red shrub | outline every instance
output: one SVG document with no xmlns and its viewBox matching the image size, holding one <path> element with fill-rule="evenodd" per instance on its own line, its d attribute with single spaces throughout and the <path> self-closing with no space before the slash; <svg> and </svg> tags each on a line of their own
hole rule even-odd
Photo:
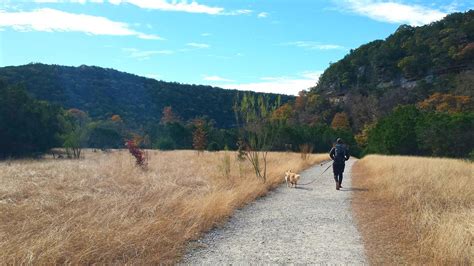
<svg viewBox="0 0 474 266">
<path fill-rule="evenodd" d="M 125 144 L 131 154 L 135 157 L 137 166 L 144 167 L 146 167 L 147 163 L 146 156 L 145 152 L 139 148 L 133 140 L 127 140 Z"/>
</svg>

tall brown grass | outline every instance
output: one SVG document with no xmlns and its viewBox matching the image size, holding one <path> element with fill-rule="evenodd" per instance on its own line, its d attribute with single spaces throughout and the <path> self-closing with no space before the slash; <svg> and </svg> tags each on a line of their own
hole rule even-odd
<svg viewBox="0 0 474 266">
<path fill-rule="evenodd" d="M 472 265 L 474 261 L 474 166 L 473 162 L 451 159 L 372 155 L 365 157 L 356 164 L 353 170 L 354 174 L 354 186 L 358 187 L 360 192 L 356 192 L 353 203 L 359 225 L 363 228 L 364 238 L 369 244 L 374 241 L 378 243 L 373 247 L 380 250 L 372 253 L 372 262 L 376 264 L 384 262 L 418 264 L 459 264 Z M 397 243 L 382 243 L 381 238 L 385 238 L 385 242 L 389 240 Z M 393 258 L 394 254 L 401 258 Z"/>
<path fill-rule="evenodd" d="M 200 234 L 225 221 L 234 210 L 262 195 L 282 182 L 282 173 L 289 168 L 301 170 L 328 157 L 324 155 L 314 155 L 304 162 L 297 153 L 270 153 L 268 162 L 269 176 L 265 184 L 257 180 L 251 167 L 247 162 L 239 162 L 233 152 L 205 153 L 199 156 L 193 151 L 182 151 L 166 152 L 150 151 L 148 170 L 135 167 L 133 158 L 126 151 L 116 151 L 109 153 L 95 153 L 88 151 L 83 160 L 23 160 L 0 163 L 0 262 L 10 264 L 57 264 L 61 263 L 84 264 L 100 263 L 111 264 L 115 263 L 144 264 L 169 263 L 177 262 L 184 251 L 187 241 L 198 238 Z"/>
</svg>

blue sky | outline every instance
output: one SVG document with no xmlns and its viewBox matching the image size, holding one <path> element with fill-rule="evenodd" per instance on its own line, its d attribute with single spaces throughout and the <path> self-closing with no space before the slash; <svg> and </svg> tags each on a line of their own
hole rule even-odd
<svg viewBox="0 0 474 266">
<path fill-rule="evenodd" d="M 84 64 L 105 67 L 162 80 L 196 84 L 206 84 L 226 88 L 292 94 L 315 85 L 319 76 L 329 64 L 342 58 L 349 50 L 376 39 L 383 39 L 392 33 L 402 24 L 420 26 L 443 18 L 446 14 L 457 11 L 465 11 L 474 7 L 474 1 L 376 0 L 274 0 L 190 1 L 140 0 L 42 0 L 16 1 L 0 0 L 0 66 L 18 65 L 36 62 L 76 66 Z"/>
</svg>

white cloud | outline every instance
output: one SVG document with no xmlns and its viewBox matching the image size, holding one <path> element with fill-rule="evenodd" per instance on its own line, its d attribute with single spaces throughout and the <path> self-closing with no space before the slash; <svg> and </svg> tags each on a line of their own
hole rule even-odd
<svg viewBox="0 0 474 266">
<path fill-rule="evenodd" d="M 213 76 L 204 76 L 203 80 L 207 81 L 224 82 L 233 82 L 234 80 L 229 79 L 225 78 L 215 75 Z"/>
<path fill-rule="evenodd" d="M 223 7 L 211 6 L 200 4 L 195 0 L 187 1 L 189 0 L 171 0 L 173 1 L 165 0 L 33 0 L 34 2 L 39 3 L 77 3 L 84 4 L 89 2 L 92 3 L 103 3 L 108 2 L 114 5 L 128 4 L 133 5 L 139 8 L 145 9 L 167 11 L 183 12 L 192 13 L 197 13 L 213 15 L 247 15 L 253 12 L 253 10 L 246 9 L 242 9 L 227 11 Z"/>
<path fill-rule="evenodd" d="M 123 48 L 122 51 L 128 54 L 129 57 L 137 59 L 142 61 L 143 60 L 147 60 L 151 58 L 151 56 L 156 55 L 169 55 L 174 53 L 173 51 L 169 50 L 157 50 L 145 51 L 134 48 Z"/>
<path fill-rule="evenodd" d="M 318 81 L 319 77 L 322 73 L 322 71 L 306 71 L 296 76 L 290 77 L 283 76 L 281 77 L 264 77 L 260 78 L 261 81 L 254 82 L 250 83 L 231 83 L 220 85 L 218 86 L 220 87 L 228 89 L 247 90 L 271 93 L 275 93 L 293 95 L 297 95 L 301 90 L 305 90 L 316 85 Z"/>
<path fill-rule="evenodd" d="M 207 33 L 202 33 L 201 36 L 206 37 L 213 36 L 211 35 L 213 34 L 209 33 L 205 32 Z"/>
<path fill-rule="evenodd" d="M 415 26 L 421 26 L 444 18 L 447 14 L 439 10 L 433 9 L 415 4 L 411 5 L 390 1 L 362 0 L 343 0 L 345 9 L 350 11 L 370 18 L 379 21 L 393 23 L 406 23 Z"/>
<path fill-rule="evenodd" d="M 33 0 L 33 2 L 38 3 L 75 3 L 84 4 L 88 2 L 95 3 L 104 3 L 104 0 Z"/>
<path fill-rule="evenodd" d="M 35 0 L 32 2 L 39 3 L 60 3 L 60 0 Z"/>
<path fill-rule="evenodd" d="M 156 35 L 147 34 L 133 30 L 127 23 L 112 21 L 107 18 L 82 14 L 76 14 L 48 8 L 43 8 L 32 11 L 8 12 L 0 11 L 0 28 L 11 28 L 18 31 L 33 31 L 56 32 L 81 32 L 92 35 L 134 36 L 143 39 L 148 39 L 158 40 L 163 39 Z"/>
<path fill-rule="evenodd" d="M 323 71 L 305 71 L 300 75 L 308 79 L 315 80 L 316 82 L 318 81 L 320 76 L 323 74 Z M 313 86 L 316 85 L 315 83 Z"/>
<path fill-rule="evenodd" d="M 202 13 L 216 15 L 222 13 L 224 10 L 224 8 L 218 7 L 213 7 L 205 5 L 200 4 L 195 1 L 187 2 L 189 1 L 174 1 L 170 2 L 163 0 L 109 0 L 110 3 L 115 4 L 119 4 L 126 3 L 131 4 L 144 9 L 153 9 L 167 11 L 178 11 L 192 13 Z"/>
<path fill-rule="evenodd" d="M 331 44 L 323 44 L 318 42 L 308 41 L 294 41 L 296 42 L 292 42 L 282 43 L 282 45 L 289 46 L 293 46 L 306 49 L 309 50 L 343 50 L 346 48 L 344 47 L 339 45 Z"/>
<path fill-rule="evenodd" d="M 266 12 L 261 12 L 256 16 L 259 18 L 267 18 L 269 14 Z"/>
<path fill-rule="evenodd" d="M 209 45 L 204 43 L 200 43 L 190 42 L 192 43 L 187 43 L 186 45 L 194 48 L 201 49 L 208 48 L 211 46 Z"/>
</svg>

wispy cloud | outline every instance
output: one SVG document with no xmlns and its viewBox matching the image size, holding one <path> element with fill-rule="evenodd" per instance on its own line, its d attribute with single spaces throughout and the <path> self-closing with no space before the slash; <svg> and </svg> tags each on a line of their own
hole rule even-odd
<svg viewBox="0 0 474 266">
<path fill-rule="evenodd" d="M 226 10 L 222 7 L 200 4 L 195 0 L 190 1 L 184 0 L 171 0 L 173 1 L 165 0 L 33 0 L 34 2 L 39 3 L 78 3 L 82 4 L 89 3 L 105 3 L 107 2 L 114 5 L 118 5 L 127 4 L 135 6 L 139 8 L 152 10 L 169 11 L 192 13 L 196 13 L 214 15 L 243 15 L 252 13 L 253 11 L 248 9 Z"/>
<path fill-rule="evenodd" d="M 224 82 L 233 82 L 234 80 L 229 79 L 225 78 L 215 75 L 211 76 L 204 76 L 203 79 L 205 81 Z"/>
<path fill-rule="evenodd" d="M 309 50 L 343 50 L 346 48 L 342 46 L 334 44 L 324 44 L 319 42 L 309 41 L 296 41 L 292 42 L 283 43 L 280 45 L 289 46 L 293 46 L 306 49 Z"/>
<path fill-rule="evenodd" d="M 134 30 L 126 23 L 109 20 L 108 18 L 83 14 L 70 13 L 54 9 L 47 8 L 43 8 L 32 11 L 24 12 L 25 11 L 13 12 L 8 12 L 0 10 L 0 28 L 11 28 L 18 31 L 68 32 L 80 32 L 92 35 L 134 36 L 143 39 L 159 40 L 163 38 L 159 36 L 140 32 Z"/>
<path fill-rule="evenodd" d="M 146 60 L 150 59 L 153 55 L 169 55 L 174 53 L 173 51 L 169 50 L 153 50 L 145 51 L 134 48 L 123 48 L 122 51 L 128 54 L 129 57 L 134 58 L 138 60 Z"/>
<path fill-rule="evenodd" d="M 405 4 L 393 1 L 360 0 L 345 0 L 341 3 L 339 0 L 339 5 L 345 10 L 379 21 L 393 23 L 406 23 L 415 26 L 421 26 L 443 18 L 448 14 L 443 11 L 415 4 Z"/>
<path fill-rule="evenodd" d="M 212 36 L 212 34 L 210 33 L 204 32 L 206 33 L 201 33 L 201 36 L 206 37 Z"/>
<path fill-rule="evenodd" d="M 203 43 L 198 43 L 193 42 L 185 44 L 190 47 L 198 49 L 202 49 L 209 48 L 210 46 L 210 45 Z"/>
<path fill-rule="evenodd" d="M 262 92 L 275 93 L 285 94 L 290 95 L 297 95 L 301 90 L 305 90 L 316 85 L 318 81 L 319 77 L 322 73 L 322 71 L 306 71 L 294 76 L 263 77 L 261 77 L 259 81 L 248 83 L 237 83 L 215 84 L 220 87 L 228 89 L 249 90 Z"/>
<path fill-rule="evenodd" d="M 227 11 L 220 14 L 223 15 L 234 16 L 239 15 L 248 15 L 254 12 L 253 10 L 247 9 L 237 9 L 239 10 Z"/>
<path fill-rule="evenodd" d="M 31 2 L 40 3 L 77 3 L 84 4 L 88 2 L 95 3 L 104 3 L 105 0 L 34 0 Z"/>
<path fill-rule="evenodd" d="M 190 2 L 186 1 L 174 1 L 170 2 L 163 0 L 109 0 L 110 3 L 115 4 L 122 4 L 127 3 L 145 9 L 151 9 L 167 11 L 178 11 L 192 13 L 202 13 L 214 15 L 221 14 L 225 9 L 221 7 L 213 7 L 197 3 L 195 0 Z"/>
<path fill-rule="evenodd" d="M 259 18 L 266 18 L 270 15 L 266 12 L 261 12 L 256 16 Z"/>
</svg>

